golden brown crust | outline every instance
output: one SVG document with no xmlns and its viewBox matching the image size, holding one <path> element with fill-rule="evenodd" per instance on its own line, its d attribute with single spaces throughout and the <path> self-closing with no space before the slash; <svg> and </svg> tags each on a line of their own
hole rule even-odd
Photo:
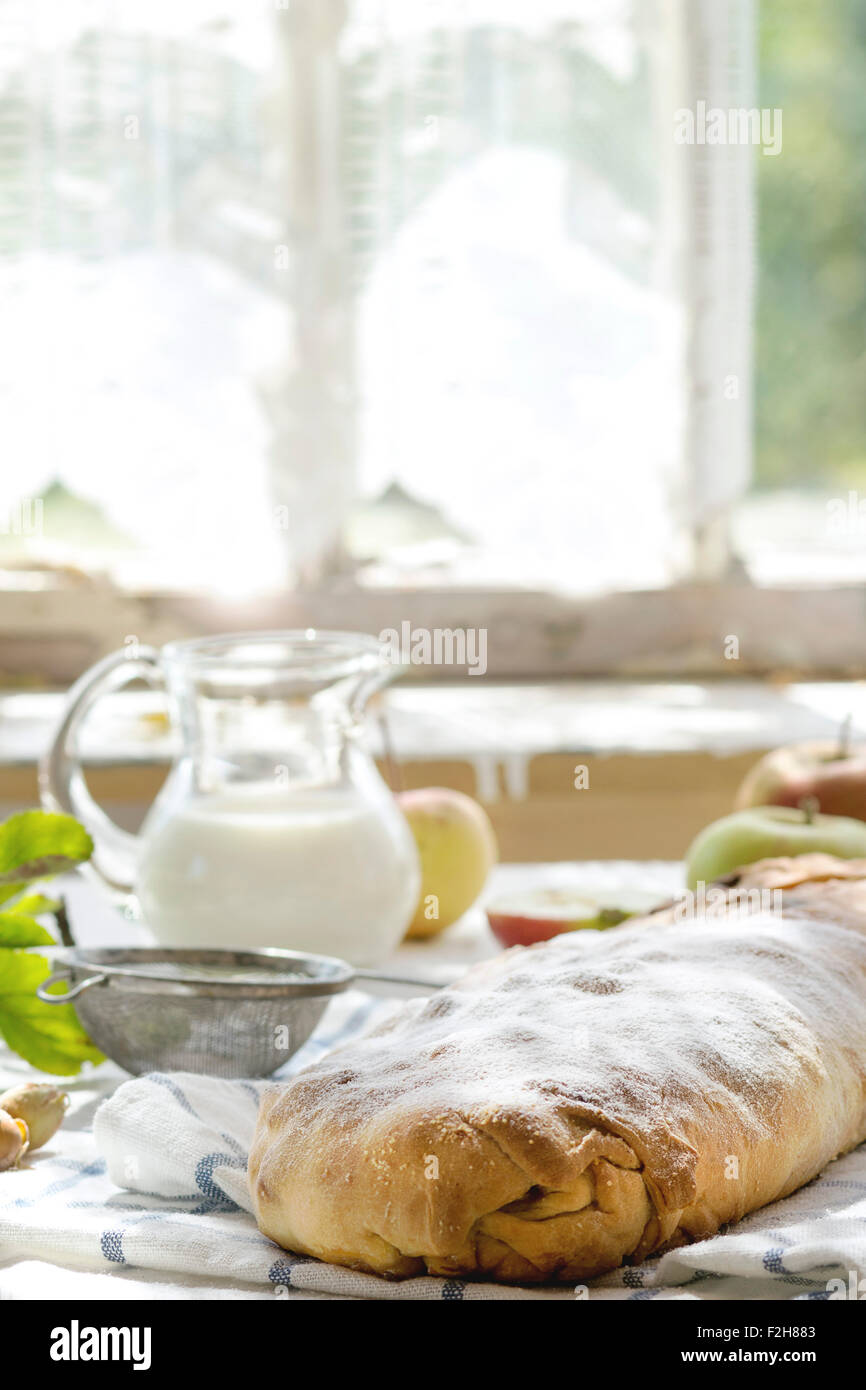
<svg viewBox="0 0 866 1390">
<path fill-rule="evenodd" d="M 784 911 L 728 914 L 685 923 L 661 917 L 603 933 L 573 933 L 537 947 L 506 952 L 427 1001 L 414 1001 L 373 1033 L 331 1054 L 285 1087 L 271 1088 L 262 1104 L 250 1162 L 251 1191 L 260 1228 L 288 1249 L 397 1278 L 420 1273 L 477 1275 L 518 1282 L 583 1279 L 666 1246 L 710 1235 L 722 1224 L 794 1190 L 866 1136 L 866 862 L 831 880 L 836 860 L 768 862 L 741 875 L 741 884 L 783 888 Z"/>
</svg>

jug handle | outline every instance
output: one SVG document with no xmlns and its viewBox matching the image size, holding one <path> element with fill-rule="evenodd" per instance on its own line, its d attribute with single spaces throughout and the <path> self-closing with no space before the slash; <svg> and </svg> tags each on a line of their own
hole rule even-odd
<svg viewBox="0 0 866 1390">
<path fill-rule="evenodd" d="M 88 791 L 80 759 L 78 743 L 80 730 L 96 701 L 103 695 L 117 690 L 136 679 L 142 679 L 152 686 L 159 684 L 160 670 L 159 653 L 155 648 L 135 645 L 111 654 L 86 671 L 70 689 L 64 714 L 48 750 L 39 762 L 39 784 L 44 809 L 74 815 L 92 835 L 95 847 L 92 866 L 109 887 L 126 894 L 132 890 L 136 874 L 138 837 L 120 828 L 103 810 Z"/>
</svg>

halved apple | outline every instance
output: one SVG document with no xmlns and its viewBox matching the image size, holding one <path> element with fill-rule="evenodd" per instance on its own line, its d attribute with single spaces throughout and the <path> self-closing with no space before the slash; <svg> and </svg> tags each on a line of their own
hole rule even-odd
<svg viewBox="0 0 866 1390">
<path fill-rule="evenodd" d="M 584 929 L 603 930 L 617 925 L 630 917 L 648 913 L 661 903 L 663 895 L 638 889 L 609 890 L 551 888 L 522 891 L 501 896 L 487 906 L 486 911 L 491 930 L 503 946 L 528 945 L 547 940 L 561 933 Z"/>
</svg>

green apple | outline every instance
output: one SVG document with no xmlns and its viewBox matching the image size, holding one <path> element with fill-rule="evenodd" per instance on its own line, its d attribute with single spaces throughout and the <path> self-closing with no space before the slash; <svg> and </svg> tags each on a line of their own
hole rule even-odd
<svg viewBox="0 0 866 1390">
<path fill-rule="evenodd" d="M 822 852 L 846 859 L 866 857 L 866 822 L 848 817 L 815 814 L 812 810 L 773 806 L 761 806 L 731 814 L 712 823 L 699 833 L 686 853 L 687 885 L 693 891 L 700 881 L 708 883 L 738 868 L 762 859 Z"/>
</svg>

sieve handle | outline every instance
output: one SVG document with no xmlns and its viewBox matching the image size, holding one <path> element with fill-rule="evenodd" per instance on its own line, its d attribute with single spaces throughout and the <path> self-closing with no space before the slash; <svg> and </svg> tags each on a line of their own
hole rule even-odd
<svg viewBox="0 0 866 1390">
<path fill-rule="evenodd" d="M 415 988 L 426 992 L 437 991 L 443 988 L 447 982 L 440 980 L 435 981 L 427 979 L 410 977 L 367 969 L 355 969 L 354 978 L 358 980 L 367 980 Z"/>
<path fill-rule="evenodd" d="M 67 1003 L 78 996 L 85 990 L 96 984 L 100 984 L 106 982 L 107 976 L 103 975 L 89 976 L 63 994 L 54 994 L 48 993 L 48 987 L 61 981 L 68 981 L 70 977 L 68 970 L 60 970 L 52 974 L 38 985 L 36 989 L 36 997 L 44 1003 L 57 1005 Z"/>
</svg>

